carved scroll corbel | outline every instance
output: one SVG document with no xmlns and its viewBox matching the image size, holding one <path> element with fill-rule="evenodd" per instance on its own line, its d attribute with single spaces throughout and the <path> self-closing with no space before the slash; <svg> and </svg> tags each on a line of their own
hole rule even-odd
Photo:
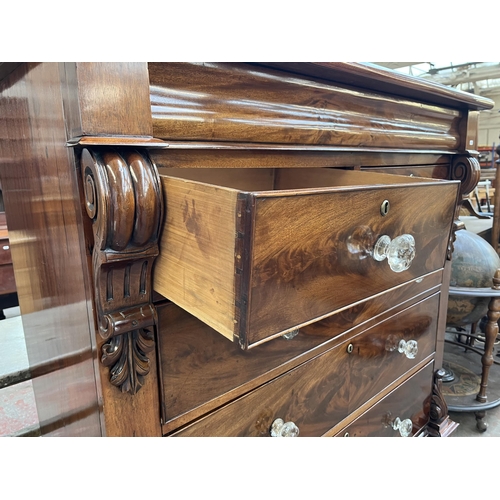
<svg viewBox="0 0 500 500">
<path fill-rule="evenodd" d="M 450 179 L 453 180 L 457 180 L 461 181 L 459 192 L 460 201 L 468 195 L 476 186 L 480 179 L 481 170 L 479 162 L 476 158 L 464 155 L 460 155 L 453 158 Z"/>
<path fill-rule="evenodd" d="M 110 367 L 110 382 L 125 392 L 134 394 L 144 385 L 144 377 L 150 372 L 150 362 L 147 355 L 154 350 L 153 328 L 157 321 L 156 311 L 151 300 L 151 279 L 153 263 L 159 252 L 158 241 L 163 209 L 160 182 L 156 168 L 146 153 L 135 150 L 97 150 L 83 149 L 81 161 L 86 210 L 93 223 L 94 243 L 92 257 L 96 308 L 99 334 L 106 342 L 102 347 L 101 363 Z"/>
<path fill-rule="evenodd" d="M 450 180 L 459 180 L 460 184 L 459 193 L 455 216 L 455 224 L 448 245 L 447 256 L 447 260 L 451 260 L 452 254 L 454 249 L 455 231 L 465 227 L 463 223 L 459 219 L 461 206 L 467 198 L 468 194 L 473 191 L 480 179 L 481 170 L 479 162 L 476 158 L 464 155 L 458 155 L 453 158 L 451 166 Z"/>
</svg>

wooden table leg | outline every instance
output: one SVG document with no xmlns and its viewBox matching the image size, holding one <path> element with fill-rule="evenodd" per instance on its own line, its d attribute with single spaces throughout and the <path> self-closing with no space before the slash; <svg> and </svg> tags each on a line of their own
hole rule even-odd
<svg viewBox="0 0 500 500">
<path fill-rule="evenodd" d="M 480 390 L 475 399 L 480 402 L 487 402 L 487 397 L 486 392 L 490 367 L 493 363 L 493 353 L 494 343 L 498 334 L 498 321 L 500 317 L 500 297 L 493 297 L 490 301 L 488 308 L 488 321 L 485 330 L 485 338 L 484 353 L 481 358 L 482 366 L 482 373 L 481 377 Z M 493 279 L 493 290 L 500 290 L 500 270 L 497 270 Z"/>
</svg>

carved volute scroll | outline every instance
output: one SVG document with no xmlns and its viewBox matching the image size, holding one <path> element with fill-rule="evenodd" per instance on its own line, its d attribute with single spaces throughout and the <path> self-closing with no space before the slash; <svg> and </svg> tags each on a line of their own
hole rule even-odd
<svg viewBox="0 0 500 500">
<path fill-rule="evenodd" d="M 451 260 L 454 247 L 455 235 L 456 231 L 465 227 L 463 223 L 459 221 L 460 208 L 469 193 L 473 191 L 480 179 L 480 175 L 481 171 L 479 162 L 476 158 L 464 155 L 458 155 L 453 158 L 451 167 L 450 180 L 459 180 L 460 184 L 458 201 L 455 216 L 455 222 L 448 246 L 447 256 L 447 260 Z"/>
<path fill-rule="evenodd" d="M 94 244 L 92 257 L 96 307 L 99 333 L 106 342 L 102 348 L 101 362 L 110 368 L 110 381 L 124 392 L 135 394 L 142 386 L 150 365 L 147 354 L 154 350 L 153 328 L 157 321 L 156 312 L 151 299 L 152 283 L 151 279 L 153 263 L 159 252 L 158 239 L 163 209 L 160 183 L 156 168 L 145 152 L 132 149 L 113 150 L 83 149 L 81 160 L 86 209 L 93 223 Z"/>
<path fill-rule="evenodd" d="M 460 189 L 460 198 L 463 199 L 475 188 L 480 179 L 480 175 L 481 171 L 479 161 L 475 158 L 463 155 L 460 155 L 453 158 L 450 179 L 453 180 L 461 180 Z"/>
</svg>

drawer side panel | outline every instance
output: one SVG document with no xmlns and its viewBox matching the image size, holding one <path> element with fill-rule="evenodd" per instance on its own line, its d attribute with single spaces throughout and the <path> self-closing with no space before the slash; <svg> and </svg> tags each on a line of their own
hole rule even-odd
<svg viewBox="0 0 500 500">
<path fill-rule="evenodd" d="M 160 241 L 160 254 L 156 262 L 154 276 L 154 289 L 170 300 L 199 318 L 228 338 L 233 339 L 234 325 L 235 291 L 234 289 L 237 191 L 199 183 L 194 183 L 169 177 L 161 177 L 166 211 L 166 219 Z"/>
</svg>

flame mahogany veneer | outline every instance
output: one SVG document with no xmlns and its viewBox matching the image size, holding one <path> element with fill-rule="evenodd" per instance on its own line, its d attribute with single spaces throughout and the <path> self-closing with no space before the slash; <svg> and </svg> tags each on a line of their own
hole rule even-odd
<svg viewBox="0 0 500 500">
<path fill-rule="evenodd" d="M 9 225 L 9 241 L 30 365 L 45 367 L 32 378 L 42 435 L 54 436 L 267 436 L 286 430 L 304 436 L 400 435 L 392 426 L 398 416 L 410 435 L 446 436 L 454 430 L 440 388 L 453 222 L 459 201 L 478 183 L 477 120 L 479 110 L 493 107 L 490 100 L 365 64 L 349 63 L 5 63 L 0 65 L 0 177 Z M 414 235 L 416 254 L 411 266 L 399 274 L 372 258 L 374 244 L 383 236 Z M 399 352 L 400 342 L 417 341 L 416 357 Z"/>
</svg>

